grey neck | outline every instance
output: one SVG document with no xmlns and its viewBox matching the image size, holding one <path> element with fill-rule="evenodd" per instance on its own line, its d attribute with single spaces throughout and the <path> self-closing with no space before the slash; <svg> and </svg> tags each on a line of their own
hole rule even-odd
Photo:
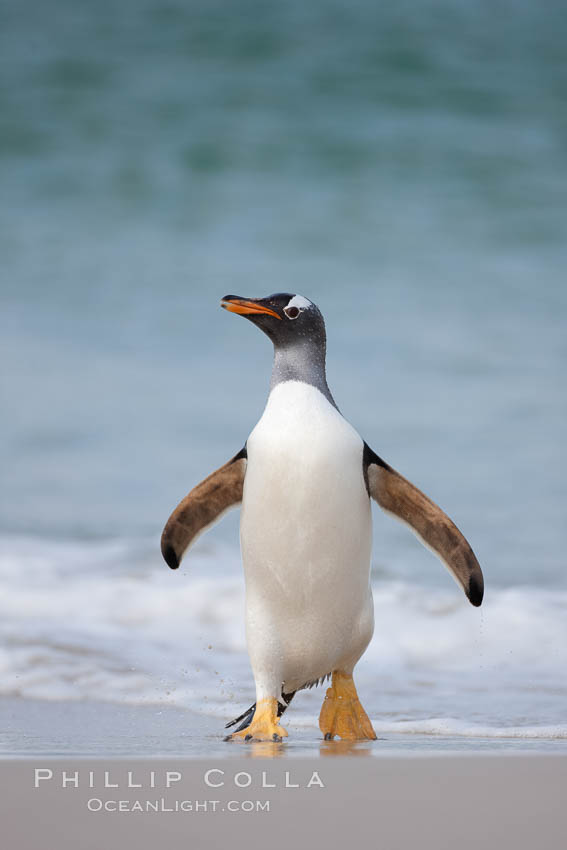
<svg viewBox="0 0 567 850">
<path fill-rule="evenodd" d="M 301 381 L 317 388 L 338 411 L 338 409 L 327 384 L 325 363 L 326 351 L 326 346 L 320 342 L 307 339 L 303 341 L 295 341 L 293 345 L 283 347 L 278 345 L 274 346 L 274 359 L 270 387 L 270 392 L 279 384 L 287 381 Z"/>
</svg>

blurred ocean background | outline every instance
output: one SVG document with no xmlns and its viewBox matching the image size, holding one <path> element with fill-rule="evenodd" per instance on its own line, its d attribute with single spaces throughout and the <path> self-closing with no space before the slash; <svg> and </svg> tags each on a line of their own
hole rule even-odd
<svg viewBox="0 0 567 850">
<path fill-rule="evenodd" d="M 567 333 L 567 18 L 560 0 L 524 1 L 283 2 L 15 0 L 0 9 L 0 399 L 0 577 L 0 695 L 31 700 L 95 700 L 182 706 L 228 720 L 253 701 L 253 682 L 246 655 L 237 512 L 201 540 L 176 574 L 161 561 L 158 536 L 170 511 L 193 485 L 239 450 L 264 408 L 271 365 L 270 343 L 251 326 L 218 308 L 223 294 L 302 293 L 319 304 L 327 320 L 329 382 L 340 409 L 375 450 L 444 507 L 471 541 L 486 575 L 485 605 L 474 611 L 439 563 L 401 526 L 375 509 L 374 576 L 376 635 L 358 670 L 359 690 L 378 732 L 565 741 L 567 693 Z M 322 689 L 298 696 L 288 720 L 314 730 Z"/>
</svg>

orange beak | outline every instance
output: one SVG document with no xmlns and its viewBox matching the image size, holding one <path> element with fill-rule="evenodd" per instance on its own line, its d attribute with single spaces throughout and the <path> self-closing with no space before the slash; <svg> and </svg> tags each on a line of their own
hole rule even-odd
<svg viewBox="0 0 567 850">
<path fill-rule="evenodd" d="M 273 310 L 265 306 L 258 302 L 238 298 L 230 296 L 230 300 L 225 299 L 221 300 L 221 307 L 229 311 L 240 315 L 263 314 L 271 315 L 281 321 L 281 317 Z"/>
</svg>

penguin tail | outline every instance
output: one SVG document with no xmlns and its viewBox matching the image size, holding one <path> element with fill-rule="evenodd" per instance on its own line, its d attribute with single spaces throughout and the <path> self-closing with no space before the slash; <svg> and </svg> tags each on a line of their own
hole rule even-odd
<svg viewBox="0 0 567 850">
<path fill-rule="evenodd" d="M 231 734 L 242 731 L 244 729 L 249 726 L 253 718 L 256 707 L 256 702 L 251 707 L 242 714 L 225 725 L 226 730 L 227 729 L 234 726 L 240 723 L 240 724 Z M 278 705 L 278 718 L 281 717 L 289 705 L 295 694 L 295 691 L 288 694 L 282 692 L 282 698 L 285 703 L 285 705 L 280 702 Z"/>
<path fill-rule="evenodd" d="M 250 723 L 253 717 L 256 706 L 255 702 L 251 707 L 242 714 L 226 724 L 224 729 L 227 729 L 234 726 L 242 721 L 241 725 L 236 729 L 232 731 L 237 732 L 247 727 Z"/>
</svg>

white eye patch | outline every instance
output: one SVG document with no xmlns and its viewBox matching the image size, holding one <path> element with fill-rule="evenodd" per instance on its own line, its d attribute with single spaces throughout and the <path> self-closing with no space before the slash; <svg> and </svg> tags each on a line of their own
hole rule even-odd
<svg viewBox="0 0 567 850">
<path fill-rule="evenodd" d="M 295 295 L 289 302 L 286 307 L 285 310 L 292 308 L 298 308 L 299 310 L 303 310 L 307 309 L 312 306 L 312 302 L 307 299 L 301 295 Z"/>
</svg>

